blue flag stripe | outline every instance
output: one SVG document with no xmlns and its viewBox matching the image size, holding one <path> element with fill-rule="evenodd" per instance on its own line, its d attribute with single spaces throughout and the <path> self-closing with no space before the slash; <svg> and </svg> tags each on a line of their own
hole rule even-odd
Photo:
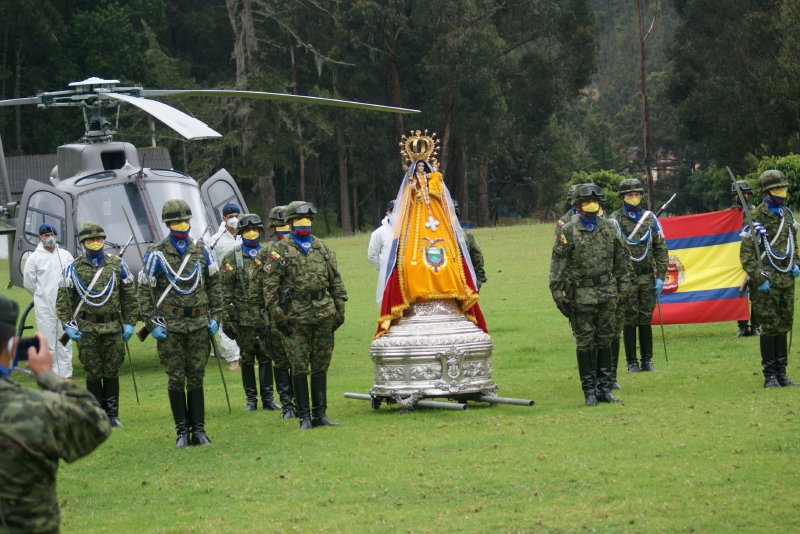
<svg viewBox="0 0 800 534">
<path fill-rule="evenodd" d="M 671 251 L 681 249 L 702 247 L 726 244 L 741 241 L 740 230 L 724 233 L 682 238 L 666 239 L 667 248 Z"/>
<path fill-rule="evenodd" d="M 669 304 L 684 303 L 739 298 L 738 291 L 739 287 L 733 287 L 729 288 L 725 288 L 665 294 L 661 294 L 660 299 L 662 304 Z"/>
</svg>

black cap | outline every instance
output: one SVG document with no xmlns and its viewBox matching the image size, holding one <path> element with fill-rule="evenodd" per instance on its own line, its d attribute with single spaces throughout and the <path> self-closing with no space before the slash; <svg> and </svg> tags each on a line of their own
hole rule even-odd
<svg viewBox="0 0 800 534">
<path fill-rule="evenodd" d="M 388 202 L 387 209 L 388 212 L 392 212 L 394 208 L 395 204 L 395 200 L 392 200 Z"/>
<path fill-rule="evenodd" d="M 16 326 L 19 313 L 19 307 L 17 303 L 7 297 L 0 295 L 0 322 L 8 323 L 13 326 Z"/>
</svg>

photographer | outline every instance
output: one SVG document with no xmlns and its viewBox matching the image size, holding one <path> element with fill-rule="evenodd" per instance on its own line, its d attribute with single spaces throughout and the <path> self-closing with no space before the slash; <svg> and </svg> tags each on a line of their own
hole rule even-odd
<svg viewBox="0 0 800 534">
<path fill-rule="evenodd" d="M 42 533 L 59 532 L 60 517 L 56 493 L 56 475 L 59 459 L 72 462 L 88 454 L 109 437 L 111 428 L 108 418 L 91 393 L 73 383 L 59 378 L 52 370 L 53 357 L 42 334 L 37 333 L 35 338 L 21 340 L 14 335 L 18 314 L 18 305 L 0 294 L 0 533 Z M 28 367 L 35 375 L 42 392 L 20 387 L 9 376 L 18 361 L 17 344 L 27 349 Z"/>
</svg>

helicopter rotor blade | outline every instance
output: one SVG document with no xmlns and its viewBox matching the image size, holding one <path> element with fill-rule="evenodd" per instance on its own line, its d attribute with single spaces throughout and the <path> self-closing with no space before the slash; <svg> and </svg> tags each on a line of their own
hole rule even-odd
<svg viewBox="0 0 800 534">
<path fill-rule="evenodd" d="M 0 106 L 12 106 L 34 104 L 42 104 L 43 102 L 41 97 L 37 96 L 38 97 L 33 97 L 23 98 L 4 100 L 0 100 Z"/>
<path fill-rule="evenodd" d="M 113 93 L 99 93 L 102 100 L 119 100 L 135 106 L 156 118 L 181 135 L 190 140 L 196 140 L 218 138 L 223 136 L 204 123 L 171 106 L 158 101 L 112 92 Z"/>
<path fill-rule="evenodd" d="M 332 106 L 404 114 L 419 113 L 419 110 L 365 103 L 335 99 L 278 93 L 261 92 L 257 91 L 225 90 L 140 90 L 140 96 L 147 97 L 181 96 L 232 97 L 274 100 L 289 102 Z"/>
</svg>

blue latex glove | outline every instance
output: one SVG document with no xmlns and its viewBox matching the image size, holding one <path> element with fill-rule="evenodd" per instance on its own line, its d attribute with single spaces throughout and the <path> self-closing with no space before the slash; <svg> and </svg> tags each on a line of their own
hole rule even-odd
<svg viewBox="0 0 800 534">
<path fill-rule="evenodd" d="M 163 340 L 167 338 L 167 332 L 165 328 L 161 326 L 157 326 L 151 330 L 150 333 L 153 338 L 157 340 Z"/>
<path fill-rule="evenodd" d="M 218 332 L 219 328 L 217 322 L 212 319 L 213 320 L 208 321 L 207 328 L 209 335 L 213 336 L 214 335 Z"/>
<path fill-rule="evenodd" d="M 123 341 L 127 343 L 132 336 L 134 332 L 134 326 L 129 324 L 124 324 L 123 327 L 123 331 L 122 338 L 123 336 Z"/>
<path fill-rule="evenodd" d="M 656 296 L 660 295 L 663 290 L 664 284 L 664 280 L 658 279 L 656 279 L 654 288 Z"/>
<path fill-rule="evenodd" d="M 770 281 L 771 280 L 767 279 L 759 286 L 758 286 L 757 290 L 764 293 L 768 293 L 770 290 Z"/>
<path fill-rule="evenodd" d="M 794 279 L 798 278 L 799 275 L 800 277 L 800 266 L 796 265 L 795 265 L 792 270 L 791 273 Z"/>
<path fill-rule="evenodd" d="M 69 338 L 73 341 L 80 341 L 82 337 L 82 332 L 74 328 L 70 327 L 65 327 L 65 331 Z"/>
</svg>

